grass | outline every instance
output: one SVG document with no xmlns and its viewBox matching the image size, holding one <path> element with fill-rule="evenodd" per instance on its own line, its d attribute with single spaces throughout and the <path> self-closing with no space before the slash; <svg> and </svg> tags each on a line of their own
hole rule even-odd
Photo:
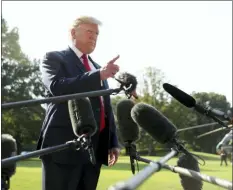
<svg viewBox="0 0 233 190">
<path fill-rule="evenodd" d="M 40 160 L 36 159 L 31 159 L 31 160 L 19 162 L 17 168 L 16 174 L 11 178 L 11 190 L 41 190 L 41 164 Z M 132 175 L 129 163 L 129 157 L 121 156 L 117 164 L 113 168 L 103 167 L 102 169 L 98 186 L 96 190 L 106 190 L 109 186 L 114 184 L 119 181 L 129 179 Z M 150 177 L 139 189 L 142 190 L 151 190 L 155 189 L 164 190 L 182 190 L 182 188 L 178 174 L 176 174 L 170 171 L 164 169 Z M 204 166 L 200 166 L 202 174 L 205 174 L 227 180 L 232 181 L 232 166 L 228 161 L 228 166 L 224 166 L 220 167 L 220 161 L 218 156 L 207 154 L 197 153 L 205 159 L 206 163 Z M 206 190 L 215 190 L 224 189 L 214 185 L 204 182 L 203 189 Z M 173 158 L 166 164 L 172 165 L 176 165 L 177 158 Z M 139 162 L 139 169 L 142 170 L 147 164 Z M 153 160 L 158 160 L 160 157 L 144 157 Z"/>
</svg>

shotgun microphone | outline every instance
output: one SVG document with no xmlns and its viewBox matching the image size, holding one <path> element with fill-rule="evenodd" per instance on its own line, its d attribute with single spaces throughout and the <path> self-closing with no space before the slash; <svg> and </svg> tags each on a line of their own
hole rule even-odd
<svg viewBox="0 0 233 190">
<path fill-rule="evenodd" d="M 177 139 L 177 130 L 176 126 L 171 123 L 168 118 L 167 118 L 161 113 L 153 107 L 150 105 L 143 103 L 139 103 L 133 107 L 131 111 L 131 116 L 137 125 L 141 127 L 148 133 L 158 142 L 162 144 L 168 143 L 173 146 L 179 151 L 183 152 L 183 153 L 191 155 L 192 154 L 188 152 L 183 145 L 183 143 Z"/>
<path fill-rule="evenodd" d="M 96 164 L 95 154 L 93 148 L 91 141 L 91 136 L 92 136 L 96 133 L 97 129 L 97 125 L 94 116 L 89 98 L 80 98 L 82 99 L 77 99 L 69 100 L 68 103 L 68 108 L 72 126 L 74 134 L 78 137 L 84 135 L 82 139 L 85 144 L 87 144 L 86 148 L 89 154 L 90 158 L 90 160 L 93 165 Z"/>
<path fill-rule="evenodd" d="M 162 114 L 160 112 L 150 105 L 143 103 L 139 103 L 133 107 L 131 111 L 131 116 L 135 123 L 136 123 L 141 127 L 148 133 L 158 142 L 162 144 L 167 143 L 175 139 L 177 131 L 176 127 Z"/>
<path fill-rule="evenodd" d="M 200 169 L 197 160 L 194 158 L 192 156 L 183 154 L 178 160 L 177 162 L 177 166 L 187 169 L 192 170 L 196 172 L 200 172 Z M 203 182 L 194 178 L 192 178 L 188 176 L 183 175 L 179 173 L 179 177 L 180 177 L 181 184 L 184 190 L 189 190 L 187 189 L 194 190 L 202 190 L 203 184 Z"/>
<path fill-rule="evenodd" d="M 1 144 L 2 152 L 1 159 L 9 158 L 17 155 L 17 146 L 16 141 L 11 135 L 7 134 L 2 134 L 1 137 Z M 2 183 L 2 190 L 6 190 L 10 188 L 10 179 L 16 172 L 16 163 L 15 163 L 5 166 L 2 167 L 1 179 Z"/>
<path fill-rule="evenodd" d="M 193 108 L 198 112 L 207 116 L 213 119 L 223 126 L 228 127 L 227 124 L 226 124 L 217 118 L 218 117 L 228 121 L 231 121 L 231 117 L 229 117 L 229 115 L 219 110 L 212 108 L 209 106 L 204 106 L 197 103 L 195 99 L 191 96 L 174 86 L 170 85 L 172 84 L 164 83 L 163 86 L 164 90 L 177 100 L 182 104 L 189 108 Z"/>
<path fill-rule="evenodd" d="M 118 103 L 116 107 L 117 109 L 117 119 L 119 126 L 120 134 L 125 144 L 126 152 L 126 154 L 130 156 L 130 160 L 131 170 L 134 175 L 135 173 L 135 166 L 134 157 L 133 155 L 136 151 L 136 145 L 133 143 L 136 142 L 139 138 L 139 129 L 137 125 L 133 120 L 131 117 L 131 109 L 133 108 L 134 104 L 134 102 L 128 99 L 124 100 L 122 100 Z"/>
</svg>

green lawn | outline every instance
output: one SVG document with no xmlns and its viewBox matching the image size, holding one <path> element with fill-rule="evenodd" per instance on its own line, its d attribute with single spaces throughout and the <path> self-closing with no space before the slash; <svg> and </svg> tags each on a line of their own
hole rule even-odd
<svg viewBox="0 0 233 190">
<path fill-rule="evenodd" d="M 11 190 L 41 190 L 41 162 L 37 159 L 31 159 L 33 160 L 19 162 L 17 167 L 17 171 L 15 175 L 11 179 Z M 118 162 L 115 166 L 111 168 L 103 167 L 100 178 L 97 190 L 104 190 L 111 185 L 121 180 L 125 180 L 133 176 L 130 169 L 129 161 L 128 157 L 121 156 Z M 164 169 L 157 173 L 156 173 L 150 178 L 138 189 L 143 190 L 151 190 L 155 189 L 162 190 L 182 190 L 178 175 L 170 171 Z M 220 167 L 219 157 L 214 155 L 205 154 L 201 154 L 205 159 L 206 163 L 204 166 L 200 166 L 201 168 L 201 173 L 225 179 L 232 181 L 232 166 L 228 161 L 228 167 L 224 166 Z M 223 188 L 204 182 L 203 190 L 216 190 Z M 177 158 L 174 158 L 167 163 L 171 165 L 176 165 Z M 139 168 L 141 171 L 146 164 L 139 162 Z M 159 159 L 159 157 L 146 157 L 153 160 Z"/>
</svg>

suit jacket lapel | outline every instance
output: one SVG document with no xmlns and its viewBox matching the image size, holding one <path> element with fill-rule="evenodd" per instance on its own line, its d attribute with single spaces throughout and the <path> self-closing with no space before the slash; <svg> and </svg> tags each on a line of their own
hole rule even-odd
<svg viewBox="0 0 233 190">
<path fill-rule="evenodd" d="M 86 68 L 84 66 L 81 61 L 73 51 L 71 48 L 67 48 L 65 51 L 65 55 L 68 63 L 66 64 L 65 65 L 66 69 L 73 75 L 71 76 L 76 76 L 77 74 L 77 70 L 75 69 L 77 69 L 82 72 L 87 72 Z M 88 56 L 89 59 L 92 63 L 96 69 L 97 69 L 101 68 L 98 64 L 94 62 L 90 56 Z M 109 88 L 106 80 L 104 80 L 103 83 L 103 89 L 107 89 Z"/>
<path fill-rule="evenodd" d="M 69 65 L 66 67 L 69 69 L 70 73 L 76 73 L 77 75 L 76 69 L 78 69 L 82 72 L 86 72 L 86 70 L 84 66 L 81 61 L 73 51 L 71 48 L 67 48 L 65 51 L 65 55 Z M 73 66 L 70 66 L 71 65 Z"/>
</svg>

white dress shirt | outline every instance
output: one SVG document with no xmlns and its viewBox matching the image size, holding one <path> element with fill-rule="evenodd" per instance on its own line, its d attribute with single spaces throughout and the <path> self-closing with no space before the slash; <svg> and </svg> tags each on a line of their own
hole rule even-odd
<svg viewBox="0 0 233 190">
<path fill-rule="evenodd" d="M 75 53 L 82 62 L 84 64 L 82 56 L 84 54 L 73 45 L 70 45 L 70 47 Z M 88 61 L 89 67 L 90 65 L 91 70 L 96 70 L 96 69 L 90 60 L 89 59 L 87 54 Z"/>
</svg>

